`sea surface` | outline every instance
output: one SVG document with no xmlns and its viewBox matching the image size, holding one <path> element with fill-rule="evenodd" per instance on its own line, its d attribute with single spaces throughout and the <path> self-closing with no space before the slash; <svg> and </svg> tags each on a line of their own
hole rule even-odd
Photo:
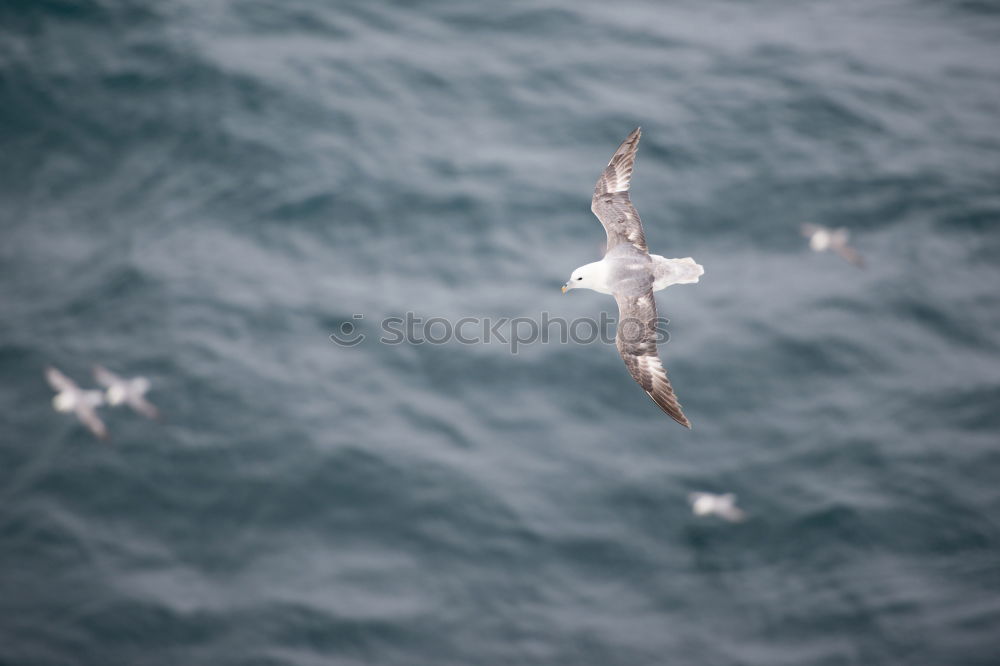
<svg viewBox="0 0 1000 666">
<path fill-rule="evenodd" d="M 644 1 L 3 0 L 0 4 L 0 665 L 530 665 L 985 666 L 1000 658 L 1000 5 L 970 0 Z M 627 373 L 612 343 L 552 340 L 517 345 L 481 335 L 480 321 L 617 317 L 613 298 L 585 290 L 559 294 L 573 268 L 600 258 L 605 234 L 588 209 L 593 183 L 618 144 L 636 125 L 644 128 L 632 189 L 651 251 L 702 263 L 703 279 L 656 295 L 671 338 L 660 349 L 693 431 L 677 426 L 651 403 Z M 88 388 L 93 363 L 150 379 L 161 424 L 122 409 L 102 409 L 112 441 L 100 443 L 70 415 L 54 412 L 42 369 L 51 363 Z M 798 228 L 805 221 L 848 228 L 867 268 L 809 250 Z M 464 317 L 463 341 L 386 343 L 385 319 L 427 319 L 436 341 Z M 691 491 L 735 492 L 748 518 L 739 524 L 691 514 Z"/>
</svg>

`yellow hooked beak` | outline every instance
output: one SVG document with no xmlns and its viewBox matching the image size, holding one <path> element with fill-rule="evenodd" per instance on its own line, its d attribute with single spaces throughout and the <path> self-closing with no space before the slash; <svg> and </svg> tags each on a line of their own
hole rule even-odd
<svg viewBox="0 0 1000 666">
<path fill-rule="evenodd" d="M 562 293 L 565 294 L 568 289 L 566 285 L 563 285 L 561 288 Z"/>
</svg>

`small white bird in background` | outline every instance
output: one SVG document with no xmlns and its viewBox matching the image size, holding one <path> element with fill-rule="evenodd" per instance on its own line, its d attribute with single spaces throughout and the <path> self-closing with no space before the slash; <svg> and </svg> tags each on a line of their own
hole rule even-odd
<svg viewBox="0 0 1000 666">
<path fill-rule="evenodd" d="M 145 398 L 145 394 L 150 388 L 150 381 L 143 377 L 123 378 L 99 365 L 95 365 L 92 371 L 97 382 L 106 388 L 106 395 L 107 403 L 112 406 L 128 405 L 137 412 L 153 420 L 159 420 L 160 416 L 158 409 Z"/>
<path fill-rule="evenodd" d="M 104 404 L 104 393 L 99 390 L 82 390 L 70 379 L 53 367 L 48 366 L 45 371 L 46 378 L 51 387 L 57 392 L 52 401 L 56 411 L 67 413 L 71 412 L 97 437 L 102 440 L 108 440 L 108 433 L 105 425 L 97 415 L 96 408 Z"/>
<path fill-rule="evenodd" d="M 810 248 L 816 252 L 831 250 L 836 253 L 846 261 L 860 268 L 864 268 L 864 259 L 856 249 L 848 245 L 849 233 L 846 228 L 831 229 L 820 225 L 805 222 L 801 227 L 802 235 L 809 239 Z"/>
<path fill-rule="evenodd" d="M 719 495 L 705 492 L 690 492 L 687 499 L 691 505 L 694 514 L 700 516 L 716 515 L 730 522 L 739 522 L 745 519 L 745 513 L 735 505 L 736 495 L 731 493 Z"/>
</svg>

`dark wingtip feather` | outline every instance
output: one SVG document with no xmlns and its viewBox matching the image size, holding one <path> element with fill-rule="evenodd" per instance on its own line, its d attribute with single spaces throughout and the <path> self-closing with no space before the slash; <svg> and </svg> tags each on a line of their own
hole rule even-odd
<svg viewBox="0 0 1000 666">
<path fill-rule="evenodd" d="M 666 414 L 671 417 L 674 421 L 690 430 L 692 427 L 690 422 L 684 414 L 679 403 L 675 405 L 660 403 L 653 394 L 647 391 L 647 394 L 656 405 Z"/>
</svg>

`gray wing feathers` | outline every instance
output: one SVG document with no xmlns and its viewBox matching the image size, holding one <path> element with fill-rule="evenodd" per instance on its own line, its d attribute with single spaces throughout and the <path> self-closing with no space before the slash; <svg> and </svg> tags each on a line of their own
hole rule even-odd
<svg viewBox="0 0 1000 666">
<path fill-rule="evenodd" d="M 115 384 L 125 381 L 119 376 L 100 365 L 95 365 L 93 368 L 93 374 L 97 382 L 104 387 L 109 387 Z"/>
<path fill-rule="evenodd" d="M 656 311 L 653 293 L 651 289 L 637 295 L 615 293 L 619 308 L 619 322 L 616 338 L 616 345 L 629 373 L 663 411 L 681 425 L 691 429 L 691 424 L 684 415 L 658 354 L 656 343 Z"/>
<path fill-rule="evenodd" d="M 141 414 L 152 420 L 160 420 L 160 414 L 158 409 L 151 403 L 142 396 L 138 396 L 129 402 L 131 407 Z"/>
<path fill-rule="evenodd" d="M 630 183 L 637 149 L 641 134 L 641 128 L 635 128 L 620 145 L 612 157 L 595 186 L 594 196 L 616 192 L 627 192 L 630 188 Z"/>
<path fill-rule="evenodd" d="M 641 134 L 641 128 L 636 128 L 619 147 L 596 183 L 592 200 L 592 211 L 598 218 L 606 230 L 608 250 L 621 243 L 630 243 L 643 252 L 648 252 L 640 218 L 630 200 L 629 191 L 636 153 Z"/>
<path fill-rule="evenodd" d="M 835 245 L 833 248 L 836 253 L 844 260 L 860 268 L 865 268 L 865 263 L 863 258 L 858 251 L 849 245 L 844 244 L 842 245 Z"/>
<path fill-rule="evenodd" d="M 58 370 L 48 365 L 45 370 L 45 375 L 48 382 L 53 389 L 59 392 L 76 390 L 78 388 L 76 384 Z"/>
<path fill-rule="evenodd" d="M 95 436 L 102 440 L 107 440 L 109 437 L 106 427 L 93 408 L 88 406 L 80 406 L 75 411 L 77 417 Z"/>
</svg>

